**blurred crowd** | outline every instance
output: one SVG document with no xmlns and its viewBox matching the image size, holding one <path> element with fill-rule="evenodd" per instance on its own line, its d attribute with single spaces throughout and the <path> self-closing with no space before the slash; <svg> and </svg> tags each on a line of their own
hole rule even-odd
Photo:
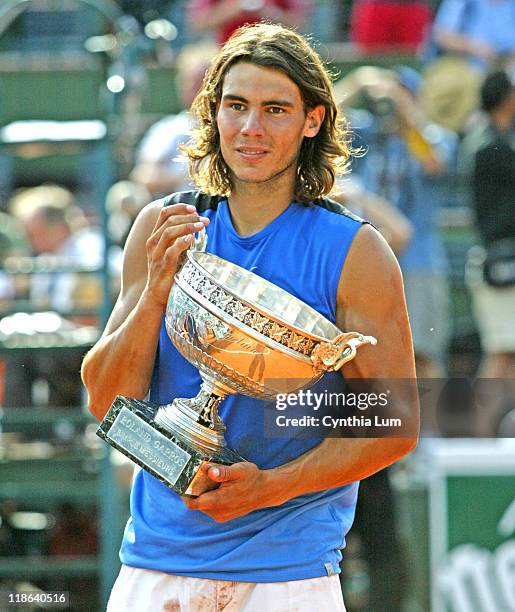
<svg viewBox="0 0 515 612">
<path fill-rule="evenodd" d="M 116 171 L 104 201 L 97 205 L 64 180 L 25 185 L 12 180 L 12 189 L 0 206 L 0 282 L 1 406 L 10 407 L 35 405 L 72 406 L 82 403 L 79 367 L 87 342 L 64 354 L 35 351 L 31 343 L 35 334 L 72 332 L 85 327 L 100 329 L 99 311 L 106 309 L 105 290 L 98 272 L 107 258 L 108 304 L 116 298 L 123 246 L 135 217 L 145 204 L 170 192 L 192 188 L 181 150 L 194 126 L 188 110 L 216 48 L 240 25 L 260 20 L 277 21 L 311 34 L 316 42 L 331 43 L 331 59 L 343 58 L 335 84 L 335 94 L 352 130 L 355 153 L 350 174 L 340 178 L 333 197 L 358 214 L 368 218 L 382 232 L 396 254 L 403 272 L 419 377 L 431 379 L 454 375 L 507 380 L 515 378 L 515 9 L 514 0 L 355 0 L 351 2 L 314 2 L 310 0 L 192 0 L 177 2 L 122 0 L 117 5 L 148 34 L 160 21 L 165 40 L 175 71 L 175 89 L 182 111 L 168 114 L 139 133 L 125 169 Z M 492 437 L 501 432 L 513 436 L 515 403 L 511 392 L 466 415 L 466 424 L 458 434 Z M 479 340 L 478 358 L 466 368 L 460 368 L 460 347 L 455 345 L 454 298 L 461 282 Z M 394 580 L 383 573 L 375 575 L 371 609 L 398 610 L 404 593 L 390 588 Z M 379 511 L 393 514 L 384 475 L 379 475 L 377 489 L 371 483 L 363 516 Z M 403 562 L 392 528 L 392 540 L 383 539 L 385 555 L 375 543 L 370 564 L 382 565 L 385 557 L 398 557 L 391 565 L 398 571 Z M 466 251 L 457 259 L 450 256 L 448 240 L 453 228 L 459 233 L 467 232 Z M 426 433 L 449 434 L 433 409 L 424 414 Z M 374 532 L 363 525 L 364 543 Z"/>
</svg>

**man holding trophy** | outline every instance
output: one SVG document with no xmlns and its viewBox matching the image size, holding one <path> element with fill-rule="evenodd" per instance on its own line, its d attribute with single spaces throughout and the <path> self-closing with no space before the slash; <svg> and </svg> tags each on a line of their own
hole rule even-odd
<svg viewBox="0 0 515 612">
<path fill-rule="evenodd" d="M 300 437 L 268 436 L 264 426 L 265 402 L 279 393 L 304 390 L 324 375 L 353 386 L 353 380 L 415 379 L 412 345 L 399 265 L 385 241 L 375 229 L 325 197 L 332 189 L 336 173 L 345 171 L 350 152 L 347 127 L 335 104 L 330 77 L 317 54 L 302 36 L 282 26 L 259 24 L 238 29 L 215 57 L 192 107 L 198 127 L 186 150 L 192 178 L 201 191 L 176 194 L 147 206 L 136 219 L 125 248 L 121 293 L 103 335 L 84 360 L 83 373 L 92 413 L 103 422 L 98 433 L 144 468 L 136 473 L 131 494 L 131 513 L 121 548 L 122 569 L 112 592 L 108 611 L 178 610 L 306 611 L 345 610 L 338 579 L 340 552 L 354 516 L 359 481 L 396 461 L 416 446 L 418 398 L 412 384 L 393 393 L 397 413 L 410 416 L 410 433 L 393 437 Z"/>
</svg>

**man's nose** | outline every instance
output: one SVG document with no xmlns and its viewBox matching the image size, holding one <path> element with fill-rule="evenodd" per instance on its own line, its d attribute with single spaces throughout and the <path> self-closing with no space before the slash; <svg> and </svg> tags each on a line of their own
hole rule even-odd
<svg viewBox="0 0 515 612">
<path fill-rule="evenodd" d="M 259 109 L 251 110 L 247 113 L 241 130 L 243 134 L 260 135 L 264 133 L 264 128 L 262 115 Z"/>
</svg>

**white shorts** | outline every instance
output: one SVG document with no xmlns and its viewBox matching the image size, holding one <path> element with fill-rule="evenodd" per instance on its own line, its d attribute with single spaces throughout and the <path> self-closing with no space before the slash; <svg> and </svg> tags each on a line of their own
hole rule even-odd
<svg viewBox="0 0 515 612">
<path fill-rule="evenodd" d="M 472 297 L 473 311 L 479 331 L 481 345 L 484 352 L 489 353 L 515 353 L 515 286 L 503 288 L 492 287 L 484 281 L 482 268 L 479 266 L 467 265 L 466 281 Z"/>
<path fill-rule="evenodd" d="M 264 612 L 346 612 L 338 575 L 296 581 L 265 583 L 236 582 L 169 575 L 161 572 L 122 565 L 120 573 L 113 587 L 106 612 Z"/>
</svg>

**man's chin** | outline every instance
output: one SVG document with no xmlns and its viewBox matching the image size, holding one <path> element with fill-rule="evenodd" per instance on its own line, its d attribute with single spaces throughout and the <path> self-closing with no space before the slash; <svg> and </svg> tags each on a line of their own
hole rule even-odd
<svg viewBox="0 0 515 612">
<path fill-rule="evenodd" d="M 240 183 L 249 184 L 262 184 L 267 183 L 274 178 L 273 176 L 257 177 L 248 176 L 242 175 L 244 176 L 235 176 L 236 181 Z"/>
<path fill-rule="evenodd" d="M 248 185 L 254 184 L 257 185 L 264 185 L 283 178 L 283 177 L 291 172 L 293 181 L 295 180 L 293 170 L 296 160 L 295 160 L 278 171 L 265 173 L 256 169 L 255 171 L 232 172 L 232 176 L 234 177 L 234 181 Z"/>
</svg>

